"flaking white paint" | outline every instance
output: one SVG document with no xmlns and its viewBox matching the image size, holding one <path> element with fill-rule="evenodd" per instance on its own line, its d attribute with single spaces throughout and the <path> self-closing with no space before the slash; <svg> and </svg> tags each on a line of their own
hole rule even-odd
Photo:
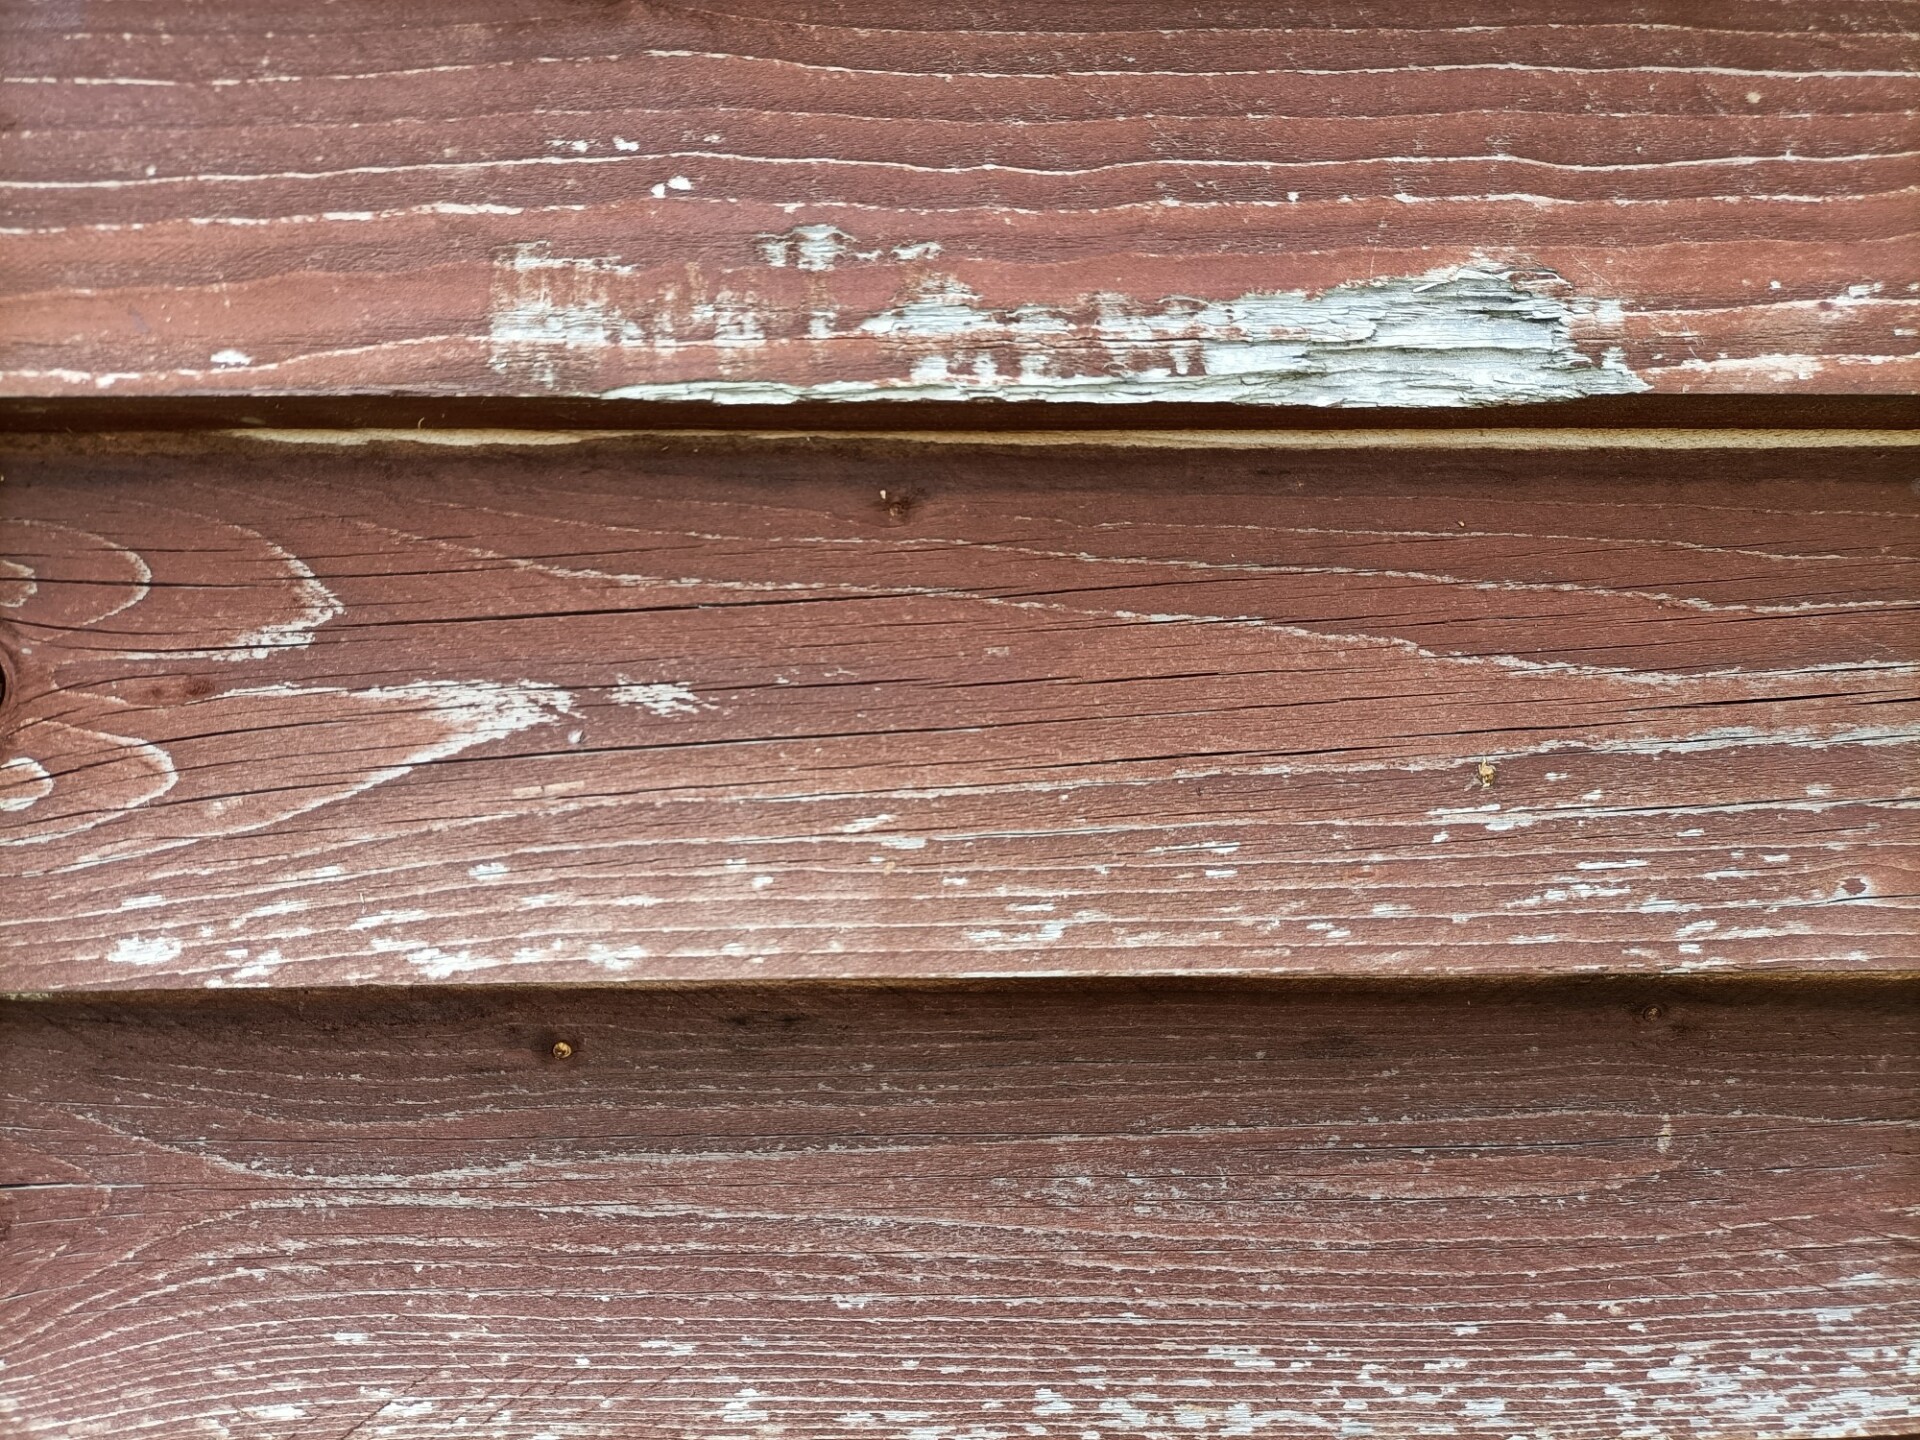
<svg viewBox="0 0 1920 1440">
<path fill-rule="evenodd" d="M 686 372 L 686 356 L 705 354 L 707 372 L 694 378 L 642 380 L 597 390 L 609 398 L 767 403 L 813 400 L 1008 398 L 1126 403 L 1154 399 L 1341 406 L 1453 406 L 1567 399 L 1648 389 L 1614 351 L 1596 363 L 1574 346 L 1572 321 L 1606 302 L 1570 300 L 1554 277 L 1490 262 L 1340 285 L 1319 293 L 1278 289 L 1210 299 L 1093 293 L 1068 306 L 992 304 L 952 274 L 903 269 L 895 301 L 861 317 L 815 300 L 805 309 L 747 288 L 713 290 L 694 299 L 611 256 L 561 256 L 539 242 L 517 246 L 499 262 L 490 322 L 490 365 L 496 372 L 544 390 L 589 394 L 602 383 L 600 364 L 613 352 L 631 352 L 625 370 Z M 780 379 L 808 362 L 786 358 L 782 346 L 833 340 L 875 343 L 897 368 L 885 379 Z M 755 242 L 767 267 L 824 273 L 855 252 L 853 237 L 830 225 L 809 225 Z M 906 264 L 926 257 L 925 247 L 900 247 L 890 258 Z"/>
<path fill-rule="evenodd" d="M 616 677 L 619 683 L 609 691 L 609 697 L 615 704 L 643 710 L 659 718 L 666 718 L 697 713 L 701 708 L 709 708 L 686 685 L 670 682 L 636 683 L 623 674 Z"/>
<path fill-rule="evenodd" d="M 167 964 L 182 954 L 183 946 L 179 940 L 165 936 L 147 937 L 135 935 L 121 938 L 115 944 L 107 957 L 110 962 L 140 966 L 149 966 Z"/>
</svg>

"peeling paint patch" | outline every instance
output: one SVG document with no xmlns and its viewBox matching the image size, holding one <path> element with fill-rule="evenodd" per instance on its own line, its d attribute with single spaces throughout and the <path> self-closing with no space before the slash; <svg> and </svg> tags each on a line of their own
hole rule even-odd
<svg viewBox="0 0 1920 1440">
<path fill-rule="evenodd" d="M 418 969 L 425 978 L 435 981 L 445 981 L 458 974 L 487 970 L 494 967 L 497 962 L 491 958 L 466 949 L 449 951 L 433 946 L 424 946 L 407 954 L 407 961 Z"/>
<path fill-rule="evenodd" d="M 1004 398 L 1125 403 L 1155 399 L 1339 406 L 1451 406 L 1559 400 L 1648 389 L 1613 350 L 1597 362 L 1574 345 L 1573 321 L 1619 307 L 1572 296 L 1558 275 L 1486 262 L 1337 286 L 1325 291 L 1252 291 L 1224 298 L 1093 293 L 1064 304 L 995 304 L 954 274 L 927 270 L 928 246 L 859 250 L 855 238 L 831 225 L 806 225 L 753 242 L 762 268 L 726 271 L 727 284 L 701 286 L 604 257 L 557 257 L 545 243 L 520 245 L 498 262 L 491 320 L 491 369 L 533 389 L 632 398 L 776 403 L 807 400 Z M 852 303 L 856 288 L 823 293 L 824 276 L 851 259 L 865 271 L 902 266 L 887 304 Z M 796 271 L 811 274 L 811 292 L 796 291 Z"/>
<path fill-rule="evenodd" d="M 817 272 L 832 270 L 844 258 L 861 262 L 890 261 L 910 262 L 928 260 L 942 253 L 943 248 L 938 241 L 909 242 L 886 248 L 858 249 L 854 237 L 834 226 L 826 224 L 800 225 L 782 234 L 756 236 L 755 247 L 764 263 L 775 268 L 791 267 L 799 270 Z"/>
<path fill-rule="evenodd" d="M 161 965 L 171 962 L 183 952 L 182 942 L 170 937 L 127 936 L 117 941 L 107 958 L 110 962 L 143 966 Z"/>
<path fill-rule="evenodd" d="M 707 706 L 686 686 L 672 682 L 636 683 L 624 675 L 618 675 L 619 684 L 610 690 L 609 697 L 617 705 L 641 709 L 657 717 L 665 718 L 696 713 Z"/>
<path fill-rule="evenodd" d="M 755 244 L 766 264 L 777 268 L 790 265 L 797 269 L 816 272 L 830 270 L 853 245 L 852 237 L 832 225 L 817 224 L 799 226 L 784 234 L 759 237 Z"/>
</svg>

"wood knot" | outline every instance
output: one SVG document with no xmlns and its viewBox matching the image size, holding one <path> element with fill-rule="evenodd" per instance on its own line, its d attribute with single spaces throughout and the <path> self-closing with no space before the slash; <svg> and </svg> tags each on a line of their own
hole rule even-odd
<svg viewBox="0 0 1920 1440">
<path fill-rule="evenodd" d="M 0 735 L 10 729 L 16 717 L 13 713 L 25 691 L 15 657 L 4 645 L 0 645 Z"/>
</svg>

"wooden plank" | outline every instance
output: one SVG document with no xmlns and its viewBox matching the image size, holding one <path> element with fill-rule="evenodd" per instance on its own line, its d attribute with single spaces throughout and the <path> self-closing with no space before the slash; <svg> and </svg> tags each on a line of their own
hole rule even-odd
<svg viewBox="0 0 1920 1440">
<path fill-rule="evenodd" d="M 8 213 L 0 387 L 14 393 L 372 392 L 599 395 L 768 402 L 885 397 L 1448 405 L 1662 391 L 1908 393 L 1920 387 L 1919 7 L 1909 0 L 1798 4 L 1713 0 L 1605 14 L 1579 3 L 1221 8 L 1160 0 L 1083 0 L 1046 7 L 859 5 L 565 6 L 538 15 L 490 0 L 401 15 L 374 0 L 274 5 L 102 0 L 87 7 L 8 6 L 0 188 Z"/>
<path fill-rule="evenodd" d="M 21 1004 L 4 1012 L 6 1369 L 8 1434 L 424 1440 L 452 1435 L 822 1440 L 1518 1435 L 1574 1440 L 1895 1435 L 1920 1423 L 1920 1273 L 1914 1262 L 1916 1035 L 1911 990 L 1872 986 L 1367 993 L 1215 983 L 1203 989 L 1011 986 L 984 991 L 770 990 L 286 995 Z"/>
<path fill-rule="evenodd" d="M 1915 970 L 1916 519 L 1911 450 L 1608 452 L 1072 451 L 618 439 L 496 448 L 345 438 L 318 445 L 239 439 L 19 442 L 6 466 L 1 646 L 15 671 L 4 717 L 0 987 L 11 990 L 446 981 L 569 981 L 1138 973 L 1411 974 Z"/>
</svg>

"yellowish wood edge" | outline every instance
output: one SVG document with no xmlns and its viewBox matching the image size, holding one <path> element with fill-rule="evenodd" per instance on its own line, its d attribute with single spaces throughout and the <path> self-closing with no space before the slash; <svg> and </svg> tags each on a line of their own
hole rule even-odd
<svg viewBox="0 0 1920 1440">
<path fill-rule="evenodd" d="M 846 432 L 810 430 L 650 429 L 640 430 L 403 429 L 294 429 L 262 427 L 221 431 L 224 435 L 273 444 L 351 446 L 398 443 L 458 447 L 544 447 L 626 439 L 693 440 L 742 444 L 879 443 L 988 448 L 1088 447 L 1169 450 L 1236 450 L 1240 451 L 1388 449 L 1542 451 L 1601 450 L 1883 449 L 1920 447 L 1920 427 L 1910 429 L 1504 428 L 1438 429 L 1411 428 L 1244 431 L 1186 429 L 985 431 L 906 430 Z"/>
</svg>

